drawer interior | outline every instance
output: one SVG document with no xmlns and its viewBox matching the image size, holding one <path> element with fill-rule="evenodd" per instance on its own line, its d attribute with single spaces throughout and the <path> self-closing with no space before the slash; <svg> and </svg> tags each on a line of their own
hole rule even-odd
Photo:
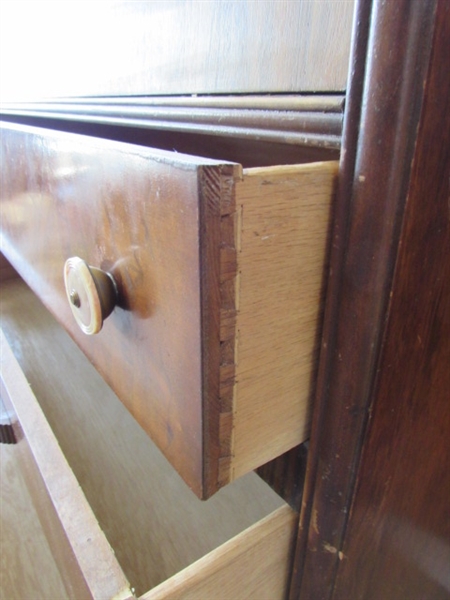
<svg viewBox="0 0 450 600">
<path fill-rule="evenodd" d="M 18 461 L 18 449 L 16 444 L 1 444 L 0 449 L 0 494 L 1 516 L 0 541 L 1 552 L 0 569 L 0 598 L 11 600 L 21 600 L 25 598 L 57 598 L 61 600 L 66 597 L 65 587 L 52 555 L 50 547 L 40 524 L 38 515 Z M 41 578 L 45 571 L 45 579 Z"/>
<path fill-rule="evenodd" d="M 136 595 L 140 596 L 283 507 L 284 503 L 268 486 L 252 472 L 223 489 L 206 503 L 198 500 L 128 412 L 74 343 L 22 281 L 17 278 L 2 284 L 2 328 L 88 501 Z"/>
</svg>

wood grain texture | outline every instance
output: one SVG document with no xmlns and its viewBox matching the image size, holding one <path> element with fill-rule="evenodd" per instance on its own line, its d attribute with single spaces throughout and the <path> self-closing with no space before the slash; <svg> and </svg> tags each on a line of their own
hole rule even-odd
<svg viewBox="0 0 450 600">
<path fill-rule="evenodd" d="M 352 563 L 346 565 L 345 532 L 353 524 L 352 499 L 367 426 L 378 400 L 377 377 L 392 377 L 404 382 L 408 392 L 406 360 L 399 371 L 384 363 L 385 373 L 379 371 L 383 364 L 383 343 L 388 332 L 386 325 L 395 290 L 392 286 L 395 265 L 404 240 L 400 236 L 403 220 L 417 182 L 410 178 L 416 159 L 417 132 L 427 91 L 427 81 L 437 3 L 361 2 L 355 39 L 359 39 L 354 58 L 354 93 L 350 86 L 349 112 L 344 125 L 343 151 L 332 248 L 331 267 L 318 378 L 318 388 L 310 449 L 311 459 L 308 465 L 294 580 L 290 597 L 303 599 L 348 598 L 355 591 L 356 597 L 383 598 L 391 595 L 379 592 L 384 583 L 389 591 L 389 581 L 399 585 L 398 572 L 387 556 L 377 557 L 386 570 L 378 570 L 369 560 L 363 564 L 353 555 Z M 365 474 L 369 487 L 373 470 L 385 484 L 388 502 L 389 474 L 400 473 L 403 459 L 394 453 L 395 443 L 384 464 L 386 471 L 383 477 L 377 469 L 382 457 L 372 453 L 371 467 L 367 462 Z M 389 403 L 394 422 L 396 407 L 406 407 L 413 398 L 396 394 L 393 388 L 382 404 Z M 386 529 L 371 528 L 368 522 L 363 545 L 373 546 L 378 535 L 385 536 Z M 353 583 L 334 592 L 340 568 L 352 573 Z M 392 339 L 393 353 L 415 352 L 414 347 L 403 347 L 404 332 L 397 331 L 398 338 Z M 381 508 L 369 494 L 365 496 L 367 517 Z M 413 503 L 415 468 L 411 462 L 408 473 Z M 405 317 L 411 311 L 417 291 L 402 308 Z M 444 107 L 449 99 L 435 91 L 432 102 L 441 97 Z M 417 573 L 410 572 L 403 582 L 416 581 Z M 386 441 L 402 432 L 390 430 L 389 425 Z M 404 598 L 400 587 L 391 597 Z M 365 583 L 374 582 L 374 597 Z M 407 502 L 406 487 L 399 501 Z M 438 131 L 432 143 L 440 145 Z M 421 201 L 424 205 L 433 204 L 424 196 Z M 395 61 L 392 54 L 393 43 L 396 49 Z M 379 431 L 381 445 L 384 434 Z M 413 276 L 405 273 L 405 280 Z"/>
<path fill-rule="evenodd" d="M 2 332 L 0 331 L 2 377 L 0 382 L 2 397 L 7 406 L 11 406 L 17 416 L 16 436 L 20 441 L 16 446 L 22 472 L 34 504 L 69 598 L 111 598 L 117 600 L 125 600 L 133 598 L 128 583 L 86 500 L 67 462 L 62 454 L 58 444 Z"/>
<path fill-rule="evenodd" d="M 26 598 L 54 598 L 60 600 L 68 600 L 68 596 L 50 549 L 20 469 L 17 447 L 0 445 L 0 600 L 22 600 Z"/>
<path fill-rule="evenodd" d="M 239 166 L 178 154 L 42 130 L 10 126 L 3 128 L 2 249 L 20 273 L 64 325 L 139 422 L 199 496 L 207 496 L 217 490 L 217 462 L 214 458 L 220 412 L 217 393 L 212 386 L 218 384 L 220 343 L 219 334 L 220 298 L 217 294 L 220 285 L 221 203 L 231 201 L 234 179 L 240 172 Z M 78 329 L 68 304 L 62 276 L 64 262 L 71 256 L 79 256 L 91 265 L 110 272 L 116 281 L 119 294 L 118 306 L 107 320 L 100 334 L 88 338 Z M 209 428 L 213 431 L 211 437 L 203 434 Z M 204 471 L 205 461 L 212 466 Z"/>
<path fill-rule="evenodd" d="M 207 498 L 225 484 L 304 441 L 308 435 L 309 405 L 315 360 L 329 222 L 337 163 L 273 167 L 246 170 L 242 183 L 240 165 L 15 125 L 5 125 L 1 136 L 4 150 L 2 201 L 2 248 L 27 282 L 56 315 L 131 412 L 199 497 Z M 112 274 L 118 286 L 118 305 L 97 336 L 86 337 L 80 332 L 71 313 L 61 275 L 66 259 L 74 255 Z"/>
<path fill-rule="evenodd" d="M 308 455 L 308 442 L 297 446 L 289 451 L 272 460 L 258 468 L 256 472 L 264 481 L 296 511 L 300 511 L 301 502 L 303 491 Z"/>
<path fill-rule="evenodd" d="M 337 576 L 333 598 L 343 600 L 350 597 L 371 600 L 389 598 L 393 600 L 432 598 L 438 600 L 448 598 L 450 593 L 450 523 L 449 514 L 450 480 L 449 432 L 450 428 L 450 181 L 450 79 L 448 71 L 447 51 L 450 38 L 450 4 L 440 0 L 437 7 L 432 50 L 408 193 L 408 197 L 391 294 L 391 301 L 377 384 L 373 391 L 372 410 L 351 507 L 351 516 L 342 549 L 343 556 Z"/>
<path fill-rule="evenodd" d="M 191 2 L 187 0 L 175 0 L 171 2 L 104 2 L 89 6 L 75 2 L 65 2 L 64 7 L 50 2 L 22 2 L 19 6 L 12 2 L 3 2 L 0 36 L 0 69 L 2 73 L 2 100 L 78 96 L 133 96 L 171 94 L 211 94 L 285 92 L 345 91 L 354 1 L 315 0 L 308 2 L 295 2 L 280 0 L 276 2 L 228 1 Z M 21 24 L 22 35 L 16 36 L 17 23 Z"/>
<path fill-rule="evenodd" d="M 328 442 L 322 436 L 323 420 L 328 421 L 328 412 L 330 408 L 328 380 L 336 365 L 340 365 L 336 372 L 344 370 L 342 361 L 337 362 L 342 355 L 333 347 L 330 352 L 328 345 L 335 340 L 336 330 L 339 324 L 340 292 L 341 285 L 344 280 L 343 269 L 347 248 L 348 219 L 351 212 L 349 201 L 353 189 L 363 103 L 366 67 L 369 41 L 372 0 L 360 0 L 356 3 L 355 10 L 350 57 L 348 86 L 343 131 L 343 151 L 340 157 L 339 172 L 330 247 L 330 265 L 324 309 L 323 329 L 319 355 L 317 380 L 312 417 L 308 461 L 304 481 L 298 532 L 289 597 L 292 600 L 298 600 L 304 587 L 308 588 L 307 593 L 321 595 L 326 599 L 333 584 L 333 570 L 337 559 L 329 554 L 324 560 L 333 564 L 324 567 L 319 560 L 316 566 L 317 572 L 310 578 L 307 572 L 304 576 L 304 565 L 309 558 L 311 544 L 310 540 L 317 532 L 318 507 L 314 504 L 315 487 L 320 476 L 327 476 L 321 465 L 323 446 Z M 317 588 L 312 592 L 313 581 L 308 581 L 309 578 L 317 582 Z M 333 416 L 329 421 L 331 426 L 337 421 Z M 324 505 L 328 499 L 328 490 L 324 496 Z M 339 453 L 334 454 L 335 459 L 339 459 Z M 344 385 L 343 390 L 352 388 Z M 329 508 L 323 506 L 323 511 Z M 329 459 L 333 455 L 328 453 Z"/>
<path fill-rule="evenodd" d="M 2 290 L 3 327 L 68 461 L 103 531 L 114 549 L 115 555 L 137 595 L 142 594 L 177 573 L 279 508 L 283 503 L 256 475 L 250 474 L 222 490 L 205 503 L 196 498 L 77 347 L 28 288 L 18 280 Z"/>
<path fill-rule="evenodd" d="M 155 107 L 205 109 L 256 109 L 268 111 L 289 111 L 335 113 L 343 113 L 345 96 L 341 94 L 322 95 L 318 94 L 297 94 L 281 95 L 253 94 L 251 95 L 189 95 L 132 97 L 72 98 L 62 98 L 55 101 L 48 100 L 44 101 L 2 103 L 1 110 L 7 112 L 12 109 L 22 114 L 32 110 L 58 110 L 62 111 L 74 109 L 81 112 L 88 107 L 96 108 L 107 115 L 111 107 L 130 106 L 146 108 Z"/>
<path fill-rule="evenodd" d="M 208 555 L 141 598 L 141 600 L 197 600 L 209 598 L 220 600 L 228 600 L 235 597 L 241 600 L 251 599 L 272 600 L 284 598 L 288 585 L 290 557 L 297 514 L 288 507 L 284 506 Z"/>
<path fill-rule="evenodd" d="M 279 455 L 305 440 L 309 436 L 310 404 L 315 369 L 317 336 L 320 326 L 320 308 L 332 201 L 337 170 L 337 162 L 246 170 L 243 181 L 237 184 L 236 204 L 239 211 L 240 233 L 237 257 L 238 271 L 236 329 L 236 356 L 232 443 L 231 477 L 235 478 Z"/>
<path fill-rule="evenodd" d="M 189 134 L 195 134 L 278 143 L 315 148 L 340 149 L 343 96 L 330 96 L 327 102 L 324 97 L 291 97 L 279 96 L 237 97 L 205 97 L 149 98 L 103 98 L 101 103 L 96 100 L 48 102 L 1 104 L 0 115 L 15 118 L 55 119 L 63 122 L 96 124 Z"/>
<path fill-rule="evenodd" d="M 204 346 L 207 350 L 203 358 L 204 435 L 209 451 L 204 460 L 204 476 L 207 497 L 230 480 L 228 468 L 224 471 L 223 466 L 231 452 L 230 430 L 231 426 L 230 411 L 233 395 L 235 319 L 235 284 L 237 273 L 236 248 L 237 225 L 236 220 L 235 191 L 233 171 L 221 173 L 217 169 L 203 168 L 200 174 L 202 217 L 204 227 L 201 233 L 201 272 L 203 288 L 202 305 L 202 321 L 207 324 L 203 338 Z"/>
<path fill-rule="evenodd" d="M 2 121 L 11 122 L 69 132 L 141 145 L 147 147 L 211 158 L 217 160 L 239 163 L 245 168 L 290 164 L 295 164 L 334 160 L 339 160 L 339 149 L 322 146 L 314 146 L 307 143 L 310 135 L 304 136 L 302 145 L 263 140 L 258 130 L 249 130 L 241 131 L 246 137 L 234 137 L 227 135 L 218 135 L 213 126 L 206 135 L 202 133 L 187 133 L 175 128 L 171 130 L 153 129 L 110 124 L 79 120 L 72 121 L 68 119 L 35 117 L 18 114 L 11 115 L 1 114 Z"/>
</svg>

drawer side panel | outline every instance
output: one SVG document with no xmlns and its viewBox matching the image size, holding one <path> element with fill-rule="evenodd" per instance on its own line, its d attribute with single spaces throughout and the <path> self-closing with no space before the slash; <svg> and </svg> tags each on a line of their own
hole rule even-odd
<svg viewBox="0 0 450 600">
<path fill-rule="evenodd" d="M 236 597 L 241 600 L 286 598 L 288 585 L 291 553 L 295 537 L 297 514 L 287 506 L 283 506 L 267 517 L 159 586 L 142 596 L 140 600 L 194 600 L 212 598 L 216 600 L 229 600 Z"/>
<path fill-rule="evenodd" d="M 239 250 L 237 256 L 239 275 L 236 356 L 236 372 L 231 469 L 231 480 L 285 452 L 308 438 L 312 395 L 317 359 L 317 344 L 320 333 L 321 311 L 332 206 L 338 166 L 337 161 L 301 165 L 245 170 L 243 181 L 237 184 L 236 203 L 241 215 Z"/>
<path fill-rule="evenodd" d="M 133 596 L 128 582 L 93 514 L 37 402 L 0 328 L 1 365 L 0 391 L 5 404 L 13 410 L 17 418 L 15 425 L 19 463 L 32 499 L 69 598 L 94 598 L 107 597 L 119 600 L 131 600 Z"/>
</svg>

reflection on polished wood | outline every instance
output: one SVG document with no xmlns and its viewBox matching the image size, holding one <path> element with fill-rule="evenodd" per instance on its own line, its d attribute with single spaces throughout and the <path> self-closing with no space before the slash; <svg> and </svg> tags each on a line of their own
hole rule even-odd
<svg viewBox="0 0 450 600">
<path fill-rule="evenodd" d="M 104 98 L 101 103 L 96 99 L 80 99 L 40 102 L 18 102 L 2 103 L 0 109 L 2 116 L 13 120 L 36 119 L 37 126 L 45 120 L 54 119 L 64 128 L 80 124 L 115 126 L 124 129 L 136 128 L 141 133 L 160 131 L 171 132 L 176 135 L 172 148 L 177 148 L 179 135 L 204 135 L 239 140 L 253 140 L 312 148 L 320 148 L 337 151 L 340 147 L 343 112 L 343 97 L 339 95 L 321 96 L 282 96 L 216 96 L 132 98 Z M 211 158 L 215 143 L 210 143 L 210 148 L 205 155 Z M 201 146 L 197 145 L 192 154 L 201 154 Z M 312 153 L 309 162 L 313 160 Z"/>
<path fill-rule="evenodd" d="M 331 205 L 337 168 L 336 162 L 251 169 L 242 172 L 239 165 L 60 133 L 5 125 L 2 134 L 5 162 L 2 208 L 3 212 L 2 238 L 6 255 L 76 340 L 131 412 L 199 496 L 208 497 L 219 488 L 307 439 L 309 431 L 310 401 Z M 89 339 L 78 331 L 64 288 L 62 272 L 67 258 L 75 255 L 112 274 L 118 289 L 117 307 L 106 321 L 100 334 Z"/>
<path fill-rule="evenodd" d="M 450 590 L 449 449 L 450 329 L 450 232 L 449 205 L 450 135 L 448 48 L 450 37 L 450 5 L 447 0 L 385 2 L 376 0 L 359 4 L 357 44 L 346 122 L 333 243 L 316 402 L 291 599 L 317 598 L 383 600 L 448 599 Z"/>
<path fill-rule="evenodd" d="M 135 96 L 139 95 L 286 92 L 322 92 L 345 90 L 354 1 L 328 0 L 257 2 L 251 0 L 191 2 L 187 0 L 140 2 L 54 2 L 33 0 L 25 2 L 2 1 L 0 27 L 0 71 L 2 75 L 2 100 L 27 100 L 45 97 L 84 96 Z"/>
</svg>

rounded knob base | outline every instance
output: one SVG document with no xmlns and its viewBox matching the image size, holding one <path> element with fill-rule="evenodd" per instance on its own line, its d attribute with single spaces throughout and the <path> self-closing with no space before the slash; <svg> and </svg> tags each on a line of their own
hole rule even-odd
<svg viewBox="0 0 450 600">
<path fill-rule="evenodd" d="M 88 335 L 96 334 L 102 329 L 103 321 L 112 313 L 117 301 L 117 288 L 112 275 L 95 267 L 90 266 L 82 259 L 78 257 L 72 257 L 67 260 L 64 267 L 64 275 L 66 294 L 73 314 L 81 330 Z"/>
</svg>

